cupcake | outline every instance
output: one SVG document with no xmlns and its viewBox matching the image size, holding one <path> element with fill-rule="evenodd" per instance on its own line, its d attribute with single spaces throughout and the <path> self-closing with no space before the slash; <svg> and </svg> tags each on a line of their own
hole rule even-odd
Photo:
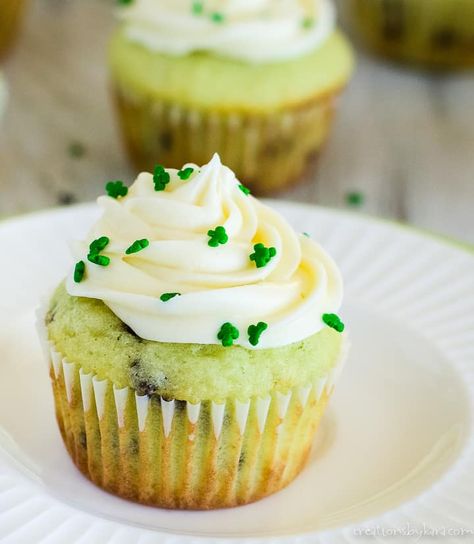
<svg viewBox="0 0 474 544">
<path fill-rule="evenodd" d="M 347 41 L 335 28 L 335 10 L 330 0 L 262 0 L 251 2 L 216 0 L 192 1 L 132 0 L 119 10 L 120 24 L 113 36 L 110 47 L 111 80 L 124 139 L 135 166 L 140 169 L 151 169 L 156 161 L 178 168 L 188 159 L 200 164 L 207 162 L 216 150 L 223 159 L 249 187 L 260 193 L 267 193 L 287 187 L 301 178 L 315 161 L 326 138 L 333 118 L 335 99 L 349 79 L 353 66 L 353 56 Z"/>
<path fill-rule="evenodd" d="M 25 6 L 25 0 L 1 0 L 0 17 L 0 58 L 4 56 L 16 36 L 17 32 Z"/>
<path fill-rule="evenodd" d="M 435 68 L 458 68 L 474 66 L 474 2 L 470 0 L 350 0 L 344 3 L 348 10 L 347 15 L 348 23 L 366 44 L 377 53 L 396 60 L 416 63 Z"/>
<path fill-rule="evenodd" d="M 50 373 L 59 427 L 68 452 L 80 471 L 101 488 L 130 500 L 160 507 L 182 509 L 210 509 L 247 504 L 279 490 L 291 482 L 304 467 L 316 430 L 342 366 L 345 349 L 344 326 L 338 314 L 342 296 L 342 281 L 337 267 L 324 250 L 307 236 L 296 234 L 283 217 L 253 197 L 216 155 L 205 167 L 188 164 L 177 170 L 156 166 L 153 174 L 142 173 L 129 189 L 120 181 L 109 182 L 98 202 L 103 213 L 86 240 L 72 246 L 76 263 L 54 294 L 41 321 L 50 362 Z"/>
</svg>

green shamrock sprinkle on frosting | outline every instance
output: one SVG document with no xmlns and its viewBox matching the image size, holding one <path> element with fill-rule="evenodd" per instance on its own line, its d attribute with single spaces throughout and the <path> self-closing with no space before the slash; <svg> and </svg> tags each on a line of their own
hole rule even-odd
<svg viewBox="0 0 474 544">
<path fill-rule="evenodd" d="M 85 273 L 85 265 L 84 261 L 80 260 L 82 261 L 77 262 L 74 269 L 74 273 L 73 278 L 74 278 L 74 282 L 79 283 L 83 280 Z"/>
<path fill-rule="evenodd" d="M 165 169 L 162 165 L 157 165 L 154 170 L 153 179 L 155 191 L 164 191 L 167 185 L 170 181 L 170 175 Z"/>
<path fill-rule="evenodd" d="M 211 247 L 217 247 L 224 244 L 228 242 L 228 236 L 224 227 L 222 226 L 218 226 L 213 230 L 209 230 L 207 234 L 210 238 L 207 244 Z"/>
<path fill-rule="evenodd" d="M 238 329 L 229 322 L 225 322 L 221 327 L 217 335 L 217 337 L 221 342 L 224 347 L 229 347 L 233 345 L 234 341 L 239 338 L 239 333 Z"/>
<path fill-rule="evenodd" d="M 189 179 L 192 174 L 194 171 L 194 169 L 190 167 L 187 167 L 187 168 L 180 170 L 177 174 L 180 179 L 184 181 Z"/>
<path fill-rule="evenodd" d="M 94 264 L 105 267 L 109 265 L 110 263 L 110 259 L 109 257 L 97 254 L 88 254 L 87 259 Z"/>
<path fill-rule="evenodd" d="M 204 9 L 203 4 L 201 1 L 194 1 L 192 4 L 192 13 L 195 15 L 200 15 L 202 14 Z"/>
<path fill-rule="evenodd" d="M 90 254 L 97 254 L 104 250 L 110 242 L 109 238 L 105 236 L 104 236 L 95 240 L 90 244 L 89 249 Z"/>
<path fill-rule="evenodd" d="M 345 327 L 344 323 L 341 320 L 337 314 L 323 314 L 322 319 L 325 324 L 330 327 L 341 333 L 344 331 Z"/>
<path fill-rule="evenodd" d="M 244 184 L 239 184 L 239 189 L 247 196 L 251 194 L 251 193 L 250 189 L 243 185 Z"/>
<path fill-rule="evenodd" d="M 310 237 L 309 233 L 305 232 L 302 233 L 305 237 L 310 238 Z"/>
<path fill-rule="evenodd" d="M 149 241 L 146 239 L 140 239 L 142 240 L 137 240 L 126 249 L 125 253 L 128 255 L 135 253 L 137 253 L 142 250 L 149 246 Z"/>
<path fill-rule="evenodd" d="M 302 23 L 301 24 L 304 29 L 310 29 L 314 27 L 315 22 L 314 18 L 310 17 L 305 17 L 302 21 Z"/>
<path fill-rule="evenodd" d="M 258 345 L 260 338 L 261 334 L 268 328 L 268 324 L 264 322 L 259 322 L 259 323 L 255 325 L 251 325 L 248 327 L 248 331 L 249 343 L 253 346 L 254 346 Z"/>
<path fill-rule="evenodd" d="M 173 292 L 175 293 L 165 293 L 160 296 L 160 300 L 164 302 L 166 302 L 177 296 L 181 296 L 181 293 Z"/>
<path fill-rule="evenodd" d="M 101 266 L 108 266 L 110 263 L 110 258 L 99 254 L 106 248 L 110 241 L 108 237 L 104 236 L 97 239 L 92 242 L 89 247 L 89 253 L 87 259 L 94 264 Z"/>
<path fill-rule="evenodd" d="M 225 19 L 224 15 L 222 13 L 218 12 L 213 12 L 211 15 L 211 21 L 217 24 L 223 23 Z"/>
<path fill-rule="evenodd" d="M 276 250 L 274 247 L 266 248 L 263 243 L 259 243 L 253 246 L 254 252 L 249 256 L 250 260 L 255 262 L 257 268 L 261 268 L 266 266 L 272 258 L 276 256 Z"/>
<path fill-rule="evenodd" d="M 106 184 L 105 189 L 109 197 L 117 199 L 121 197 L 125 197 L 128 192 L 128 188 L 124 185 L 122 181 L 116 180 L 118 181 L 110 181 Z"/>
</svg>

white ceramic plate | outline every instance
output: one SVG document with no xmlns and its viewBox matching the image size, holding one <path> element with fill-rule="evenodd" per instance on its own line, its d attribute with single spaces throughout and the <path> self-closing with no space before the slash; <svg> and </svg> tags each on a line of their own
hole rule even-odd
<svg viewBox="0 0 474 544">
<path fill-rule="evenodd" d="M 474 398 L 474 255 L 407 229 L 350 214 L 276 201 L 275 205 L 299 230 L 307 232 L 322 242 L 340 263 L 346 282 L 344 317 L 351 332 L 353 347 L 342 378 L 325 417 L 308 466 L 291 487 L 256 504 L 224 511 L 200 512 L 166 511 L 132 504 L 106 494 L 85 480 L 75 469 L 64 450 L 56 427 L 47 371 L 35 333 L 34 311 L 41 297 L 61 279 L 70 263 L 66 241 L 83 235 L 97 212 L 91 205 L 33 215 L 0 224 L 0 543 L 93 544 L 237 542 L 242 543 L 270 542 L 327 543 L 354 542 L 361 534 L 392 535 L 392 543 L 419 530 L 444 532 L 455 543 L 463 531 L 468 540 L 474 537 L 474 436 L 472 426 Z"/>
</svg>

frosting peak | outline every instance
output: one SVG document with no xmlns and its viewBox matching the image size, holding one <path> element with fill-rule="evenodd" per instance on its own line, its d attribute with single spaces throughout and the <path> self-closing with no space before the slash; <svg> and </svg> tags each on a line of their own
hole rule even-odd
<svg viewBox="0 0 474 544">
<path fill-rule="evenodd" d="M 230 169 L 221 164 L 216 154 L 210 163 L 201 168 L 192 164 L 185 165 L 181 171 L 157 167 L 154 174 L 142 173 L 123 197 L 102 196 L 97 200 L 104 213 L 93 229 L 87 241 L 74 246 L 75 257 L 86 262 L 85 275 L 76 283 L 73 272 L 68 276 L 67 289 L 70 295 L 100 299 L 124 322 L 142 338 L 162 342 L 221 344 L 222 336 L 217 338 L 223 326 L 230 323 L 239 333 L 232 343 L 255 349 L 276 347 L 296 342 L 312 335 L 324 327 L 323 314 L 338 311 L 342 296 L 342 281 L 337 267 L 322 248 L 304 235 L 297 235 L 283 217 L 248 194 Z M 108 266 L 99 266 L 93 250 L 110 259 Z"/>
<path fill-rule="evenodd" d="M 174 55 L 183 55 L 197 51 L 204 51 L 254 63 L 280 61 L 300 56 L 313 51 L 328 38 L 335 26 L 335 9 L 331 0 L 133 0 L 132 4 L 119 10 L 119 17 L 125 22 L 128 38 L 152 50 Z"/>
</svg>

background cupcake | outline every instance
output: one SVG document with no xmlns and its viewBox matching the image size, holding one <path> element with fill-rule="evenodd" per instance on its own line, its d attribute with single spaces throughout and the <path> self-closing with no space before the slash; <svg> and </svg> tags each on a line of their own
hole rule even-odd
<svg viewBox="0 0 474 544">
<path fill-rule="evenodd" d="M 394 59 L 442 68 L 466 67 L 474 66 L 474 3 L 470 0 L 349 0 L 341 3 L 341 8 L 345 10 L 348 23 L 359 37 L 371 48 L 378 53 Z"/>
<path fill-rule="evenodd" d="M 26 4 L 26 0 L 2 0 L 0 8 L 0 59 L 6 53 L 16 36 L 23 12 Z"/>
<path fill-rule="evenodd" d="M 156 160 L 178 168 L 186 160 L 204 164 L 216 150 L 242 180 L 261 193 L 280 189 L 298 180 L 318 153 L 327 136 L 334 110 L 334 100 L 349 79 L 354 64 L 351 50 L 343 36 L 335 30 L 335 10 L 330 0 L 303 1 L 263 0 L 254 3 L 234 1 L 181 1 L 133 0 L 120 10 L 121 24 L 113 37 L 110 49 L 111 74 L 121 124 L 130 155 L 138 169 L 151 169 Z"/>
<path fill-rule="evenodd" d="M 216 157 L 204 168 L 189 164 L 179 171 L 156 167 L 153 174 L 142 174 L 129 190 L 120 181 L 107 184 L 109 196 L 98 199 L 104 213 L 86 243 L 76 244 L 77 265 L 52 298 L 45 320 L 51 352 L 51 375 L 59 426 L 68 451 L 79 469 L 96 484 L 125 498 L 162 507 L 203 509 L 234 506 L 257 500 L 284 487 L 300 472 L 310 451 L 313 436 L 342 366 L 344 326 L 337 315 L 343 291 L 339 270 L 323 249 L 304 235 L 297 235 L 280 215 L 256 201 Z"/>
</svg>

